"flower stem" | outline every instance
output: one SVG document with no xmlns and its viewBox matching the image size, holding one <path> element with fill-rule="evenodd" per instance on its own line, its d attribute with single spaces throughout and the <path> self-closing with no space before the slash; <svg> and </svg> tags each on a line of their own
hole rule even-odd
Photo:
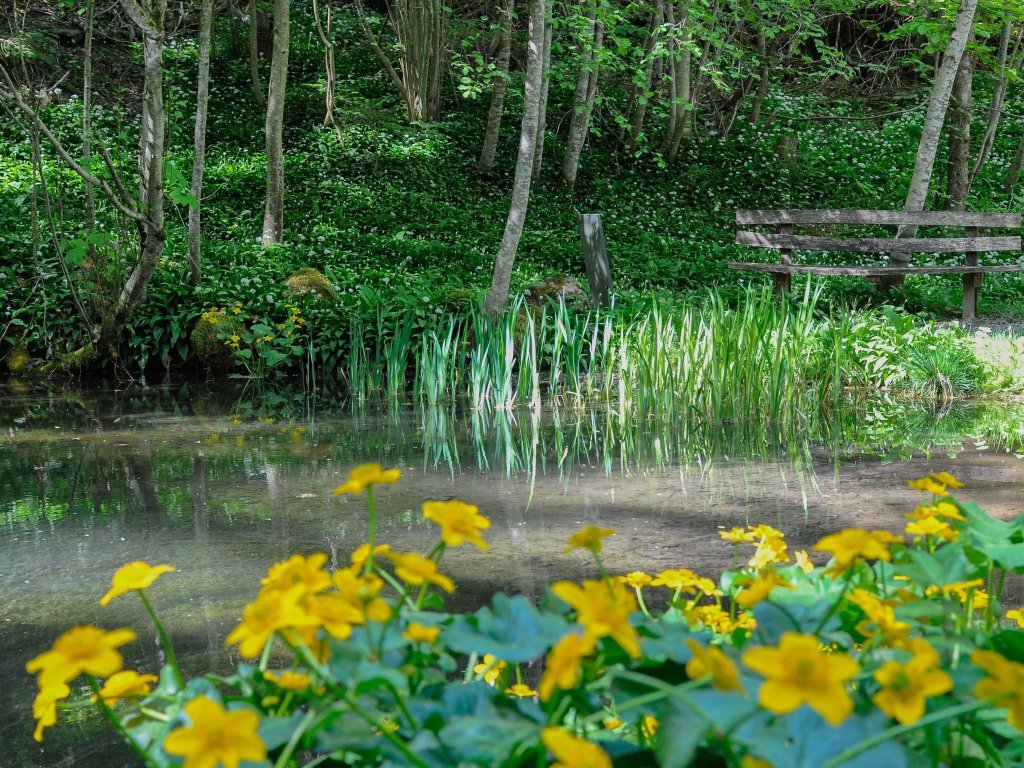
<svg viewBox="0 0 1024 768">
<path fill-rule="evenodd" d="M 167 656 L 167 661 L 171 668 L 176 682 L 179 689 L 184 688 L 184 680 L 172 645 L 163 624 L 160 620 L 143 590 L 137 590 L 148 613 L 156 628 L 161 641 L 162 646 Z"/>
<path fill-rule="evenodd" d="M 373 552 L 375 545 L 376 523 L 376 508 L 373 484 L 366 487 L 367 494 L 368 516 L 368 543 L 369 547 L 363 573 L 367 576 L 373 569 Z"/>
<path fill-rule="evenodd" d="M 836 768 L 855 757 L 890 739 L 895 738 L 913 730 L 920 729 L 937 722 L 954 718 L 975 710 L 990 706 L 990 702 L 980 701 L 974 701 L 941 710 L 924 717 L 912 723 L 892 727 L 876 734 L 854 745 L 820 766 L 820 768 Z"/>
<path fill-rule="evenodd" d="M 285 768 L 288 764 L 297 746 L 299 741 L 316 715 L 316 711 L 310 710 L 300 722 L 293 732 L 290 738 L 275 764 L 275 768 Z"/>
<path fill-rule="evenodd" d="M 146 750 L 142 747 L 131 737 L 115 714 L 100 695 L 100 686 L 94 675 L 86 674 L 85 676 L 95 696 L 96 702 L 113 728 L 131 747 L 147 767 L 155 765 Z"/>
</svg>

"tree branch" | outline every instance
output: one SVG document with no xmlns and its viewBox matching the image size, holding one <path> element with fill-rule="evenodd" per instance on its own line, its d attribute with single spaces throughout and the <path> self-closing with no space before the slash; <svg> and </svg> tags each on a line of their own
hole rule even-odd
<svg viewBox="0 0 1024 768">
<path fill-rule="evenodd" d="M 121 5 L 127 14 L 146 36 L 156 38 L 158 34 L 157 28 L 147 16 L 141 6 L 134 0 L 120 0 Z"/>
<path fill-rule="evenodd" d="M 15 85 L 6 69 L 0 64 L 0 75 L 10 92 L 7 97 L 13 100 L 18 109 L 24 113 L 41 133 L 45 136 L 59 156 L 63 160 L 86 182 L 101 189 L 105 195 L 119 212 L 136 221 L 143 221 L 147 218 L 143 213 L 127 206 L 103 179 L 96 177 L 80 165 L 67 151 L 59 140 L 39 117 L 37 113 L 21 98 Z"/>
</svg>

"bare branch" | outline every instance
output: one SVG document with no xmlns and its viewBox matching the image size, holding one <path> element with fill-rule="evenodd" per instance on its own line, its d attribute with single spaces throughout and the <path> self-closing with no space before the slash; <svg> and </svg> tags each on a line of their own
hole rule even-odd
<svg viewBox="0 0 1024 768">
<path fill-rule="evenodd" d="M 101 189 L 105 195 L 119 212 L 136 221 L 145 221 L 145 215 L 139 211 L 127 206 L 103 179 L 96 177 L 80 165 L 67 151 L 60 141 L 39 117 L 37 113 L 21 98 L 15 85 L 6 69 L 0 64 L 0 76 L 6 84 L 10 92 L 6 97 L 13 100 L 14 104 L 22 111 L 47 139 L 59 156 L 63 160 L 86 182 Z"/>
</svg>

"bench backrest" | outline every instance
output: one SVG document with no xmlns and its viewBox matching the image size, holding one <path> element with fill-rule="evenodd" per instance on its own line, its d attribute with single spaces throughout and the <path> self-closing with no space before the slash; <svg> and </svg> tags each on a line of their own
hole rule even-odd
<svg viewBox="0 0 1024 768">
<path fill-rule="evenodd" d="M 978 229 L 1020 229 L 1022 217 L 1018 214 L 946 211 L 836 210 L 752 210 L 737 212 L 736 221 L 739 226 L 759 225 L 774 226 L 779 230 L 778 235 L 738 230 L 736 244 L 790 251 L 794 249 L 872 253 L 880 252 L 929 253 L 949 252 L 968 253 L 991 251 L 1013 251 L 1021 249 L 1021 236 L 980 237 Z M 842 237 L 792 234 L 796 225 L 841 225 L 958 227 L 965 230 L 965 237 Z"/>
</svg>

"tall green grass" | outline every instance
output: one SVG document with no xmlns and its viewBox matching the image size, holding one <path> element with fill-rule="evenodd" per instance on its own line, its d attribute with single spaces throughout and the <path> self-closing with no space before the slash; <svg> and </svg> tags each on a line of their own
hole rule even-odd
<svg viewBox="0 0 1024 768">
<path fill-rule="evenodd" d="M 712 292 L 701 306 L 668 307 L 656 302 L 632 313 L 615 308 L 582 311 L 560 302 L 537 308 L 517 298 L 505 313 L 493 318 L 478 310 L 464 315 L 430 315 L 428 320 L 376 311 L 369 321 L 353 319 L 342 365 L 333 373 L 354 400 L 367 403 L 411 399 L 428 406 L 466 400 L 474 410 L 539 409 L 542 405 L 571 409 L 598 407 L 618 413 L 694 422 L 753 426 L 767 421 L 784 431 L 806 424 L 809 413 L 844 396 L 849 389 L 901 389 L 912 398 L 940 400 L 979 392 L 984 374 L 967 340 L 930 326 L 916 328 L 910 319 L 878 313 L 828 313 L 819 310 L 820 289 L 809 284 L 803 296 L 779 301 L 768 288 L 748 290 L 734 306 Z"/>
</svg>

